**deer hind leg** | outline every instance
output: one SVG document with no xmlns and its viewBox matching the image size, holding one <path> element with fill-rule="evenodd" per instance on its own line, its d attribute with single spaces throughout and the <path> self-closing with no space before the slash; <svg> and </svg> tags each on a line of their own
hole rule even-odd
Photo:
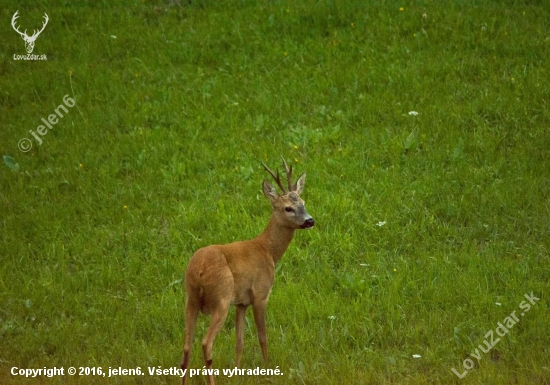
<svg viewBox="0 0 550 385">
<path fill-rule="evenodd" d="M 244 345 L 244 327 L 245 317 L 247 306 L 243 305 L 237 305 L 236 310 L 236 324 L 235 322 L 236 329 L 236 366 L 240 368 L 240 364 Z"/>
<path fill-rule="evenodd" d="M 258 338 L 263 358 L 265 365 L 268 361 L 267 348 L 266 323 L 266 313 L 267 301 L 262 301 L 253 305 L 253 313 L 257 331 Z"/>
<path fill-rule="evenodd" d="M 186 300 L 185 313 L 185 340 L 183 352 L 183 356 L 181 365 L 181 369 L 184 370 L 184 375 L 182 378 L 182 385 L 185 385 L 186 381 L 186 370 L 188 367 L 194 331 L 199 311 L 199 304 L 188 296 Z"/>
<path fill-rule="evenodd" d="M 230 303 L 230 299 L 225 299 L 220 301 L 218 306 L 211 313 L 211 321 L 206 335 L 202 342 L 203 354 L 207 369 L 212 369 L 212 349 L 214 340 L 216 336 L 222 328 L 225 321 L 227 317 L 228 312 Z M 215 385 L 214 377 L 210 372 L 208 375 L 209 385 Z"/>
</svg>

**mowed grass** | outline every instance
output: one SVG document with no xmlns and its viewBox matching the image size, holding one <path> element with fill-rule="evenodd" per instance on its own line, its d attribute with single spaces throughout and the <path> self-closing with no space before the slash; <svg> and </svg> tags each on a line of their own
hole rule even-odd
<svg viewBox="0 0 550 385">
<path fill-rule="evenodd" d="M 76 367 L 168 368 L 180 365 L 184 331 L 182 278 L 191 254 L 201 246 L 252 238 L 266 227 L 271 208 L 261 192 L 261 181 L 268 177 L 260 162 L 276 168 L 282 154 L 307 176 L 304 198 L 317 226 L 311 231 L 299 231 L 278 266 L 268 309 L 269 368 L 279 367 L 283 377 L 217 377 L 219 384 L 550 384 L 549 263 L 550 208 L 549 7 L 542 2 L 482 1 L 435 3 L 431 1 L 384 2 L 371 6 L 359 1 L 194 1 L 192 5 L 147 0 L 118 5 L 86 4 L 58 1 L 21 4 L 10 1 L 1 10 L 0 155 L 8 157 L 0 165 L 0 384 L 52 383 L 175 384 L 180 380 L 173 376 L 24 378 L 10 375 L 11 368 Z M 541 300 L 479 361 L 470 355 L 486 338 L 531 292 Z M 12 54 L 24 54 L 24 43 L 8 23 L 17 9 L 22 30 L 37 28 L 45 11 L 51 18 L 32 53 L 48 55 L 48 61 L 15 61 Z M 214 368 L 234 368 L 234 309 L 214 344 Z M 77 103 L 38 143 L 30 134 L 68 95 Z M 263 367 L 252 316 L 249 310 L 242 368 Z M 207 317 L 201 317 L 195 335 L 191 368 L 203 367 L 200 343 L 208 326 Z M 24 136 L 34 141 L 32 150 L 23 154 L 16 146 Z M 463 373 L 467 357 L 476 365 L 460 381 L 451 368 Z M 191 381 L 204 384 L 204 376 Z"/>
</svg>

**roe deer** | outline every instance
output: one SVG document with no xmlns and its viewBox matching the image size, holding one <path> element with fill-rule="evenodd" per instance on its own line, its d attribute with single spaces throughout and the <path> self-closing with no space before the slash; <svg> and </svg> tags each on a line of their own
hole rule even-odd
<svg viewBox="0 0 550 385">
<path fill-rule="evenodd" d="M 236 305 L 236 366 L 239 367 L 243 350 L 245 313 L 248 306 L 252 305 L 259 342 L 264 362 L 267 363 L 266 314 L 266 307 L 274 281 L 275 264 L 280 260 L 292 239 L 296 229 L 311 229 L 314 225 L 314 220 L 306 211 L 303 201 L 300 197 L 305 185 L 305 172 L 300 176 L 294 185 L 291 181 L 292 166 L 288 167 L 286 161 L 282 158 L 288 186 L 287 190 L 282 184 L 277 170 L 276 176 L 262 161 L 263 168 L 273 177 L 282 191 L 281 196 L 268 180 L 263 181 L 263 194 L 271 201 L 272 213 L 266 229 L 255 239 L 220 245 L 213 245 L 201 248 L 195 252 L 190 261 L 185 274 L 185 289 L 186 293 L 185 316 L 186 332 L 181 368 L 185 371 L 188 367 L 193 334 L 199 310 L 211 317 L 209 328 L 202 342 L 203 356 L 209 373 L 208 377 L 210 385 L 215 384 L 212 372 L 212 348 L 215 337 L 221 329 L 226 319 L 230 304 Z M 182 379 L 182 384 L 186 383 L 186 373 Z"/>
</svg>

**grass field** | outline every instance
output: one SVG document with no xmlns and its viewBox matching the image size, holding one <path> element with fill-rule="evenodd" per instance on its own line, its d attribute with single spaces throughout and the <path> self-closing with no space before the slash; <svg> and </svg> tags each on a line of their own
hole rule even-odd
<svg viewBox="0 0 550 385">
<path fill-rule="evenodd" d="M 275 169 L 282 155 L 308 176 L 303 197 L 316 223 L 314 230 L 298 232 L 278 267 L 268 310 L 269 369 L 279 367 L 284 376 L 216 377 L 219 384 L 550 384 L 550 256 L 550 6 L 541 1 L 381 1 L 369 6 L 360 1 L 192 1 L 131 1 L 123 5 L 61 1 L 7 2 L 0 8 L 0 157 L 0 384 L 178 384 L 176 376 L 75 376 L 27 378 L 11 375 L 12 368 L 90 367 L 117 368 L 180 367 L 184 331 L 182 278 L 191 254 L 202 246 L 256 237 L 267 224 L 271 208 L 261 192 L 262 160 Z M 214 345 L 214 368 L 234 368 L 235 355 L 234 308 Z M 33 54 L 47 54 L 47 61 L 14 60 L 14 55 L 25 55 L 25 44 L 9 23 L 18 9 L 20 30 L 39 28 L 45 11 L 51 20 L 37 40 Z M 242 368 L 263 367 L 252 315 L 248 312 Z M 76 102 L 42 137 L 36 132 L 67 96 Z M 199 318 L 190 367 L 203 368 L 200 342 L 207 327 L 207 317 Z M 499 328 L 514 311 L 519 320 L 504 334 Z M 27 153 L 17 148 L 23 137 L 33 145 Z M 533 293 L 530 311 L 519 307 Z M 206 383 L 201 375 L 190 380 L 192 384 Z"/>
</svg>

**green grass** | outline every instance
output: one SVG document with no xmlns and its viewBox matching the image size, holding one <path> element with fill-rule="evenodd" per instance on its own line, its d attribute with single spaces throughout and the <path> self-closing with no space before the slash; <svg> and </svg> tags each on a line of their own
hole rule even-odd
<svg viewBox="0 0 550 385">
<path fill-rule="evenodd" d="M 317 225 L 312 231 L 298 233 L 279 265 L 268 309 L 269 368 L 280 367 L 283 377 L 218 378 L 219 384 L 549 384 L 550 173 L 550 65 L 549 6 L 540 1 L 382 2 L 367 6 L 358 1 L 194 1 L 192 5 L 146 0 L 123 6 L 52 1 L 20 4 L 10 0 L 1 10 L 0 155 L 10 157 L 0 164 L 0 384 L 52 383 L 175 384 L 179 379 L 169 376 L 115 377 L 66 377 L 31 379 L 11 376 L 10 368 L 81 367 L 179 367 L 184 334 L 182 277 L 191 254 L 201 246 L 255 237 L 267 225 L 270 207 L 261 192 L 262 161 L 275 168 L 282 154 L 308 176 L 303 196 Z M 460 380 L 450 370 L 464 371 L 462 363 L 531 291 L 541 300 Z M 15 61 L 12 54 L 24 54 L 24 43 L 8 24 L 17 9 L 22 30 L 37 28 L 45 11 L 51 18 L 32 53 L 48 55 L 48 61 Z M 234 309 L 214 344 L 214 368 L 234 368 Z M 30 134 L 69 94 L 77 103 L 37 144 Z M 242 367 L 263 366 L 249 310 Z M 202 316 L 196 330 L 191 367 L 203 367 L 200 343 L 208 323 Z M 23 136 L 33 140 L 33 150 L 22 154 L 16 145 Z"/>
</svg>

